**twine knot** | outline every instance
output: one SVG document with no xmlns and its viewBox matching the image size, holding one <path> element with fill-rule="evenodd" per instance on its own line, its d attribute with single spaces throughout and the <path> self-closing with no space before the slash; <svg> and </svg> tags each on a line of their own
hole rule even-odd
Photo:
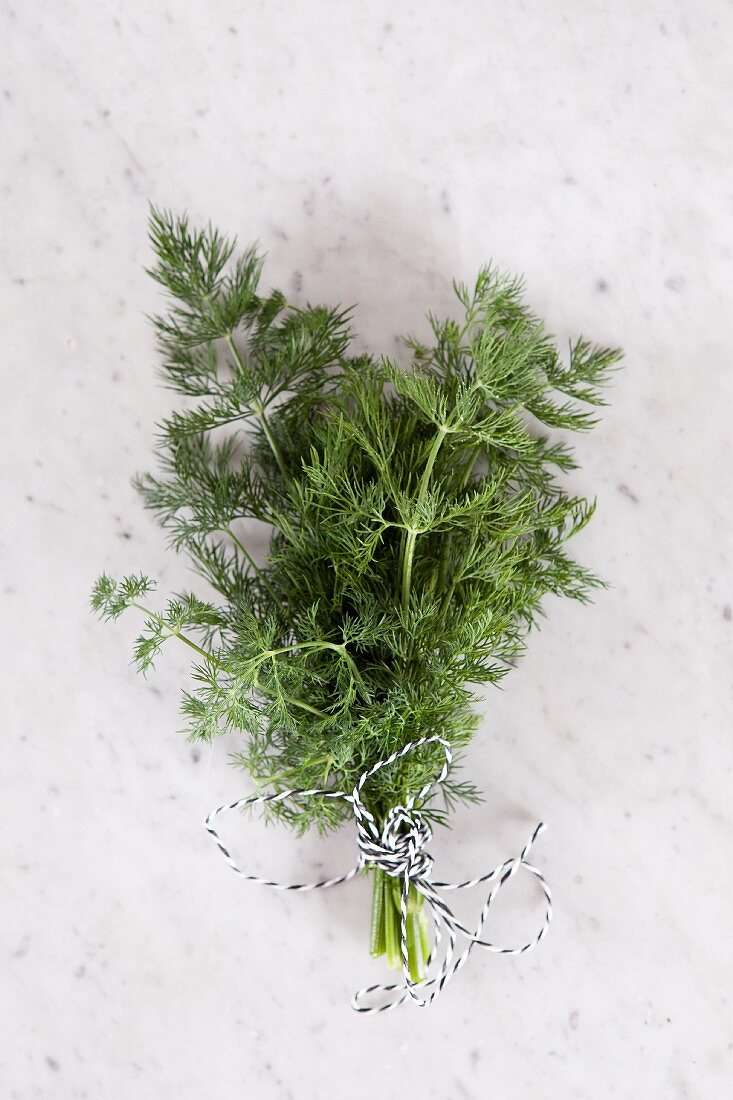
<svg viewBox="0 0 733 1100">
<path fill-rule="evenodd" d="M 423 814 L 418 810 L 398 806 L 391 809 L 386 818 L 379 838 L 374 838 L 367 828 L 360 827 L 358 840 L 359 848 L 365 862 L 371 862 L 391 876 L 415 881 L 429 875 L 433 864 L 433 857 L 424 849 L 432 837 L 432 831 Z"/>
</svg>

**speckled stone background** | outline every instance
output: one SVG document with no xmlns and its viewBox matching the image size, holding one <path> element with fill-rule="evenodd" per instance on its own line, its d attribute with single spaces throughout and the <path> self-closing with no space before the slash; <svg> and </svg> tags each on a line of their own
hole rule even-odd
<svg viewBox="0 0 733 1100">
<path fill-rule="evenodd" d="M 0 1092 L 4 1098 L 202 1100 L 222 1094 L 321 1100 L 325 1097 L 721 1099 L 731 1094 L 731 565 L 732 9 L 729 2 L 420 3 L 29 2 L 0 8 L 2 439 L 2 903 L 0 907 Z M 147 682 L 127 666 L 134 622 L 104 628 L 87 613 L 88 590 L 98 570 L 146 569 L 167 589 L 189 579 L 129 486 L 130 474 L 148 464 L 155 425 L 171 398 L 155 384 L 153 340 L 143 314 L 156 308 L 156 292 L 143 275 L 147 199 L 212 220 L 269 250 L 266 279 L 298 300 L 355 302 L 361 346 L 398 353 L 397 334 L 424 331 L 424 312 L 451 310 L 450 278 L 470 279 L 485 259 L 525 273 L 530 300 L 563 342 L 576 333 L 625 346 L 627 361 L 600 429 L 580 441 L 575 489 L 598 495 L 599 511 L 576 551 L 613 584 L 590 609 L 548 603 L 548 620 L 502 692 L 492 692 L 469 761 L 488 798 L 436 845 L 445 876 L 468 876 L 515 852 L 540 816 L 551 826 L 536 853 L 557 895 L 556 924 L 540 951 L 517 960 L 476 954 L 434 1007 L 361 1020 L 347 1008 L 350 991 L 383 973 L 367 955 L 368 887 L 364 881 L 318 895 L 279 895 L 238 881 L 216 854 L 200 824 L 211 806 L 248 792 L 246 780 L 227 765 L 231 742 L 197 750 L 176 732 L 186 654 L 170 652 Z M 350 831 L 324 842 L 234 823 L 237 853 L 282 876 L 351 863 Z M 533 891 L 519 886 L 497 918 L 497 934 L 523 936 L 537 921 Z"/>
</svg>

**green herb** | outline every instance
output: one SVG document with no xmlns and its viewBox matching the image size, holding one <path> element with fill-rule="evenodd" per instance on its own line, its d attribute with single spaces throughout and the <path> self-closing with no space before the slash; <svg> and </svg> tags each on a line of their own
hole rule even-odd
<svg viewBox="0 0 733 1100">
<path fill-rule="evenodd" d="M 349 790 L 367 768 L 408 742 L 438 733 L 461 753 L 477 726 L 475 687 L 500 681 L 516 658 L 548 592 L 586 601 L 599 579 L 567 555 L 565 544 L 590 518 L 594 504 L 565 492 L 557 477 L 576 466 L 567 442 L 551 441 L 541 428 L 586 430 L 595 423 L 592 407 L 603 404 L 600 390 L 621 353 L 578 339 L 564 360 L 541 323 L 524 304 L 521 281 L 484 267 L 472 288 L 455 283 L 460 320 L 430 318 L 431 344 L 408 340 L 409 370 L 386 358 L 351 354 L 348 310 L 290 305 L 279 291 L 260 292 L 262 258 L 252 249 L 235 259 L 235 244 L 210 227 L 195 231 L 186 218 L 152 209 L 149 234 L 157 261 L 149 273 L 166 290 L 171 308 L 155 321 L 165 383 L 188 400 L 160 426 L 159 471 L 136 479 L 143 500 L 217 596 L 204 600 L 189 592 L 174 596 L 160 611 L 147 605 L 154 583 L 144 576 L 98 579 L 91 604 L 103 618 L 114 619 L 130 606 L 146 616 L 135 650 L 136 666 L 146 674 L 165 641 L 177 637 L 193 650 L 194 690 L 184 692 L 182 705 L 191 738 L 208 740 L 229 729 L 243 734 L 238 762 L 268 791 L 329 786 Z M 378 772 L 363 790 L 365 804 L 378 820 L 441 769 L 442 749 L 433 743 Z M 399 900 L 383 872 L 375 872 L 372 950 L 399 960 Z M 311 799 L 301 804 L 273 803 L 268 810 L 299 831 L 337 826 L 349 809 L 341 800 Z M 456 802 L 477 800 L 480 792 L 453 767 L 440 801 L 421 807 L 434 821 L 445 822 Z M 412 890 L 408 933 L 412 974 L 420 975 L 425 946 L 417 893 Z M 241 521 L 254 518 L 272 529 L 267 561 L 257 564 L 245 543 Z"/>
</svg>

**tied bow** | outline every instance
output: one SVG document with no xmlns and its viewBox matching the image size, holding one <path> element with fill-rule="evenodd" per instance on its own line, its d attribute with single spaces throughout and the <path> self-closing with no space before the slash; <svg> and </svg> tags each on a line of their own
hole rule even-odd
<svg viewBox="0 0 733 1100">
<path fill-rule="evenodd" d="M 454 974 L 464 965 L 474 947 L 479 946 L 494 954 L 521 955 L 537 946 L 547 932 L 552 919 L 552 897 L 544 875 L 526 860 L 536 839 L 545 828 L 543 823 L 538 824 L 519 856 L 505 861 L 484 875 L 459 883 L 438 882 L 431 879 L 433 859 L 426 848 L 433 835 L 428 821 L 417 805 L 446 780 L 452 761 L 450 743 L 436 735 L 411 742 L 363 773 L 352 792 L 314 789 L 289 790 L 270 795 L 252 796 L 218 808 L 209 814 L 205 826 L 230 867 L 245 879 L 277 889 L 299 891 L 329 887 L 348 881 L 370 863 L 401 882 L 401 950 L 403 977 L 402 983 L 370 985 L 357 991 L 352 998 L 352 1008 L 361 1013 L 385 1012 L 409 1000 L 421 1007 L 431 1004 Z M 234 860 L 213 827 L 213 821 L 222 811 L 240 809 L 249 805 L 310 797 L 341 799 L 351 804 L 356 821 L 359 858 L 356 866 L 344 874 L 317 882 L 284 884 L 244 872 Z M 545 917 L 539 932 L 523 946 L 515 948 L 499 946 L 483 938 L 483 928 L 493 902 L 501 889 L 522 868 L 537 879 L 546 901 Z M 424 745 L 438 742 L 443 748 L 445 760 L 439 775 L 418 792 L 409 796 L 404 805 L 390 809 L 380 832 L 374 817 L 360 799 L 363 786 L 375 773 Z M 433 945 L 426 963 L 426 977 L 419 981 L 412 980 L 408 965 L 407 942 L 407 900 L 411 883 L 425 899 L 433 922 Z M 453 913 L 439 892 L 472 888 L 483 883 L 490 884 L 475 930 L 471 931 Z M 458 955 L 456 950 L 459 936 L 468 942 Z"/>
</svg>

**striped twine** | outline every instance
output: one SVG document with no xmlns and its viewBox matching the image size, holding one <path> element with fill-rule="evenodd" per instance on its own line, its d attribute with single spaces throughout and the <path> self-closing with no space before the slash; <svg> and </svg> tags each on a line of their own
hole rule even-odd
<svg viewBox="0 0 733 1100">
<path fill-rule="evenodd" d="M 302 891 L 331 887 L 348 881 L 370 864 L 401 880 L 401 933 L 402 983 L 367 985 L 352 996 L 351 1007 L 361 1014 L 373 1014 L 392 1010 L 409 999 L 420 1008 L 430 1005 L 457 971 L 464 966 L 474 948 L 478 946 L 492 953 L 507 955 L 521 955 L 535 948 L 547 933 L 552 919 L 552 895 L 543 875 L 527 858 L 536 840 L 546 827 L 543 823 L 538 824 L 519 856 L 507 860 L 483 875 L 458 883 L 433 881 L 430 876 L 434 858 L 425 850 L 433 833 L 423 813 L 416 806 L 445 781 L 452 763 L 450 743 L 438 736 L 429 736 L 409 743 L 362 774 L 351 793 L 318 789 L 296 789 L 241 799 L 213 810 L 206 819 L 205 826 L 229 866 L 244 879 L 281 890 Z M 340 799 L 351 804 L 355 817 L 359 855 L 356 865 L 344 874 L 309 883 L 283 883 L 246 873 L 241 869 L 222 842 L 212 823 L 220 813 L 249 806 L 312 797 Z M 446 758 L 438 777 L 390 811 L 380 832 L 373 816 L 362 803 L 361 792 L 366 782 L 377 772 L 424 745 L 439 742 Z M 492 904 L 505 884 L 522 869 L 535 877 L 547 902 L 543 925 L 532 939 L 520 947 L 503 947 L 483 938 L 483 929 Z M 426 978 L 416 982 L 410 977 L 407 948 L 407 899 L 411 883 L 424 897 L 433 922 L 433 945 L 426 963 Z M 470 931 L 453 913 L 439 892 L 470 889 L 482 884 L 491 884 L 474 930 Z M 460 936 L 467 944 L 459 954 L 456 950 Z"/>
</svg>

